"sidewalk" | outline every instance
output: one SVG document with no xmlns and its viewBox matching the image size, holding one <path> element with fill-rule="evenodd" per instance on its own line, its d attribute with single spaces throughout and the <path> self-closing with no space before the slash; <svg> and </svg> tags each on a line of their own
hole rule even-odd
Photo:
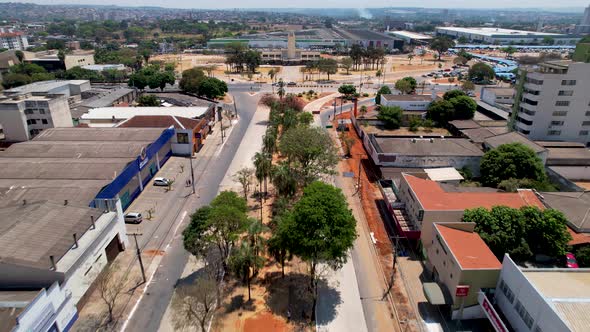
<svg viewBox="0 0 590 332">
<path fill-rule="evenodd" d="M 245 167 L 252 168 L 253 164 L 252 158 L 254 157 L 255 153 L 261 151 L 262 147 L 262 138 L 266 131 L 269 113 L 269 108 L 265 106 L 259 105 L 252 119 L 233 159 L 219 187 L 219 192 L 226 190 L 241 190 L 240 184 L 233 180 L 233 175 L 241 169 Z"/>
</svg>

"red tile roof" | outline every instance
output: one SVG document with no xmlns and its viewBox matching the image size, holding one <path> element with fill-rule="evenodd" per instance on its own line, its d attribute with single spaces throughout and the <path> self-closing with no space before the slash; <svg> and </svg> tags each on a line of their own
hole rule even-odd
<svg viewBox="0 0 590 332">
<path fill-rule="evenodd" d="M 544 205 L 531 190 L 524 189 L 514 193 L 490 192 L 445 192 L 438 183 L 434 181 L 422 179 L 412 175 L 407 174 L 403 174 L 403 176 L 411 188 L 425 210 L 463 210 L 481 207 L 488 208 L 495 206 L 507 206 L 513 208 L 519 208 L 525 206 L 534 206 L 544 210 Z"/>
<path fill-rule="evenodd" d="M 173 126 L 177 129 L 192 129 L 196 128 L 199 124 L 201 120 L 196 120 L 182 117 L 165 115 L 143 115 L 139 116 L 135 116 L 121 123 L 118 127 L 123 127 L 128 128 L 132 127 L 149 128 L 167 128 Z"/>
<path fill-rule="evenodd" d="M 435 223 L 434 225 L 440 235 L 458 262 L 462 269 L 501 269 L 502 265 L 489 248 L 477 233 L 460 230 Z"/>
<path fill-rule="evenodd" d="M 590 236 L 588 236 L 584 234 L 577 233 L 574 231 L 569 227 L 568 226 L 568 231 L 572 237 L 572 240 L 567 244 L 573 246 L 575 245 L 586 244 L 590 243 Z"/>
</svg>

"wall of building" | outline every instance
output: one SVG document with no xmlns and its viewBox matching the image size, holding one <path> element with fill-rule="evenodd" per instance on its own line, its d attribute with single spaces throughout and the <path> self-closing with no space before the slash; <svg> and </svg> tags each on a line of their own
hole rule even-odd
<svg viewBox="0 0 590 332">
<path fill-rule="evenodd" d="M 585 144 L 590 143 L 590 95 L 587 88 L 590 84 L 590 63 L 571 63 L 566 74 L 556 74 L 533 72 L 526 75 L 526 81 L 520 105 L 522 109 L 518 113 L 519 119 L 516 124 L 518 130 L 534 140 L 560 140 L 581 142 Z M 576 85 L 562 85 L 563 80 L 576 80 Z M 570 102 L 568 106 L 555 106 L 558 101 Z M 560 91 L 567 93 L 571 92 L 573 96 L 559 96 Z M 537 91 L 538 93 L 531 93 Z"/>
<path fill-rule="evenodd" d="M 172 137 L 171 146 L 172 153 L 175 155 L 179 155 L 188 156 L 193 152 L 194 146 L 195 135 L 192 129 L 175 129 L 175 135 Z M 186 143 L 179 143 L 178 139 L 180 135 L 186 135 Z"/>
<path fill-rule="evenodd" d="M 481 96 L 481 100 L 491 105 L 502 104 L 510 104 L 510 105 L 514 103 L 514 96 L 497 95 L 494 88 L 484 88 L 486 87 L 482 88 Z"/>
<path fill-rule="evenodd" d="M 10 142 L 20 142 L 29 140 L 29 132 L 27 124 L 27 119 L 24 113 L 25 106 L 24 102 L 14 102 L 9 103 L 0 103 L 0 123 L 3 128 L 6 140 Z"/>
<path fill-rule="evenodd" d="M 526 278 L 517 265 L 506 255 L 505 255 L 501 272 L 496 286 L 495 297 L 497 304 L 513 329 L 517 332 L 524 332 L 533 331 L 536 326 L 540 327 L 542 331 L 568 331 L 570 330 L 555 311 L 551 308 L 550 304 L 546 302 L 542 296 Z M 521 318 L 515 308 L 517 301 L 521 303 L 533 319 L 532 327 L 528 327 Z M 512 295 L 509 299 L 504 290 L 507 288 Z"/>
<path fill-rule="evenodd" d="M 95 64 L 94 55 L 95 54 L 86 54 L 84 55 L 66 55 L 65 60 L 64 58 L 64 63 L 66 70 L 68 70 L 74 67 L 78 66 L 93 65 Z"/>
<path fill-rule="evenodd" d="M 42 289 L 37 297 L 26 307 L 24 311 L 20 313 L 17 319 L 17 324 L 13 331 L 14 332 L 45 331 L 49 328 L 53 327 L 57 327 L 58 331 L 67 331 L 77 319 L 77 310 L 74 303 L 71 298 L 70 294 L 60 287 L 57 282 L 47 289 Z"/>
<path fill-rule="evenodd" d="M 405 101 L 395 100 L 387 100 L 384 98 L 382 98 L 382 105 L 387 106 L 397 106 L 403 109 L 403 110 L 414 111 L 426 111 L 431 103 L 433 101 L 413 101 L 409 100 Z"/>
<path fill-rule="evenodd" d="M 481 156 L 417 156 L 393 154 L 379 153 L 374 161 L 378 165 L 384 167 L 417 168 L 427 168 L 452 167 L 459 169 L 465 167 L 471 170 L 472 174 L 475 176 L 479 176 L 480 172 L 480 167 Z"/>
</svg>

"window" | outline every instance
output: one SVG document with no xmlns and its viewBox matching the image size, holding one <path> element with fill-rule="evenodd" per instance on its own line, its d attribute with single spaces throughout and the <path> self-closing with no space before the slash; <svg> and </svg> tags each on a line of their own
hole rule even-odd
<svg viewBox="0 0 590 332">
<path fill-rule="evenodd" d="M 424 214 L 424 210 L 419 210 L 418 213 L 418 221 L 423 221 Z"/>
<path fill-rule="evenodd" d="M 551 121 L 551 126 L 560 126 L 564 124 L 564 121 Z"/>
<path fill-rule="evenodd" d="M 453 274 L 451 272 L 450 277 L 451 280 L 453 278 Z"/>
<path fill-rule="evenodd" d="M 177 133 L 177 142 L 180 144 L 187 144 L 189 143 L 188 134 L 186 133 Z"/>
<path fill-rule="evenodd" d="M 567 111 L 555 111 L 551 114 L 554 116 L 565 116 L 567 115 Z"/>
<path fill-rule="evenodd" d="M 568 101 L 556 101 L 555 105 L 558 106 L 569 106 L 570 102 Z"/>
<path fill-rule="evenodd" d="M 537 325 L 534 330 L 534 332 L 543 332 L 540 326 L 538 325 Z"/>
<path fill-rule="evenodd" d="M 39 109 L 39 113 L 41 114 L 45 114 L 45 110 L 41 109 Z"/>
<path fill-rule="evenodd" d="M 583 121 L 582 124 L 582 126 L 590 126 L 590 121 Z"/>
<path fill-rule="evenodd" d="M 564 86 L 571 86 L 576 85 L 576 80 L 562 80 L 561 85 Z"/>
<path fill-rule="evenodd" d="M 27 109 L 23 112 L 26 114 L 33 114 L 34 113 L 32 109 Z"/>
<path fill-rule="evenodd" d="M 29 125 L 32 125 L 37 124 L 37 121 L 34 119 L 31 119 L 27 120 L 27 124 Z"/>
<path fill-rule="evenodd" d="M 548 136 L 557 136 L 561 135 L 561 130 L 549 130 L 547 133 Z"/>
<path fill-rule="evenodd" d="M 585 116 L 590 116 L 590 111 L 586 111 Z"/>
<path fill-rule="evenodd" d="M 579 132 L 579 136 L 587 136 L 589 133 L 589 131 L 587 130 L 583 130 Z"/>
<path fill-rule="evenodd" d="M 538 80 L 527 77 L 525 81 L 528 83 L 536 84 L 537 85 L 541 85 L 543 84 L 543 80 Z"/>
<path fill-rule="evenodd" d="M 504 295 L 508 300 L 511 303 L 513 303 L 514 299 L 514 294 L 508 286 L 501 280 L 500 283 L 500 289 Z"/>
<path fill-rule="evenodd" d="M 531 316 L 521 303 L 517 299 L 515 306 L 516 311 L 517 311 L 524 322 L 528 327 L 530 329 L 531 329 L 533 324 L 533 320 Z"/>
<path fill-rule="evenodd" d="M 573 96 L 573 90 L 561 90 L 558 92 L 558 96 Z"/>
<path fill-rule="evenodd" d="M 43 125 L 44 124 L 48 124 L 48 120 L 46 119 L 41 119 Z"/>
</svg>

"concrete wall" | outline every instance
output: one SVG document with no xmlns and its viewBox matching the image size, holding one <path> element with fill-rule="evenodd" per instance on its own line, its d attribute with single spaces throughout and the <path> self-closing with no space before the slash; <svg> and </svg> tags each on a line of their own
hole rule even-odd
<svg viewBox="0 0 590 332">
<path fill-rule="evenodd" d="M 194 134 L 192 129 L 175 129 L 175 134 L 172 138 L 171 143 L 171 150 L 174 155 L 179 155 L 188 156 L 192 153 L 195 133 Z M 177 136 L 178 138 L 178 134 L 183 134 L 187 135 L 188 143 L 178 143 Z"/>
<path fill-rule="evenodd" d="M 77 318 L 77 310 L 71 298 L 70 294 L 60 287 L 57 282 L 47 289 L 42 289 L 38 295 L 18 316 L 16 325 L 13 331 L 14 332 L 44 331 L 49 327 L 53 326 L 57 327 L 59 331 L 66 331 Z"/>
<path fill-rule="evenodd" d="M 496 286 L 495 299 L 502 312 L 515 332 L 524 332 L 533 331 L 536 326 L 540 327 L 542 331 L 571 331 L 568 327 L 534 287 L 526 278 L 517 265 L 510 259 L 508 255 L 504 255 L 503 264 L 499 279 Z M 534 322 L 530 329 L 521 318 L 515 308 L 517 301 L 521 303 L 531 316 Z M 512 303 L 507 297 L 501 289 L 502 283 L 515 295 Z"/>
<path fill-rule="evenodd" d="M 24 111 L 25 106 L 23 101 L 16 103 L 0 103 L 0 124 L 2 124 L 6 140 L 12 142 L 29 141 L 29 132 Z"/>
<path fill-rule="evenodd" d="M 486 87 L 482 88 L 481 96 L 481 100 L 487 103 L 487 104 L 495 106 L 497 104 L 508 104 L 512 105 L 514 102 L 514 96 L 509 96 L 497 95 L 495 89 L 493 88 L 484 88 Z"/>
<path fill-rule="evenodd" d="M 405 101 L 395 100 L 386 100 L 386 99 L 382 97 L 382 99 L 381 104 L 385 106 L 397 106 L 403 109 L 403 110 L 414 111 L 426 111 L 431 103 L 433 101 L 415 101 L 409 100 Z"/>
<path fill-rule="evenodd" d="M 94 55 L 95 54 L 86 54 L 84 55 L 66 55 L 65 60 L 64 58 L 64 63 L 66 70 L 68 70 L 74 67 L 79 66 L 91 65 L 95 64 Z"/>
<path fill-rule="evenodd" d="M 465 167 L 471 170 L 472 174 L 477 177 L 480 173 L 480 167 L 481 156 L 436 156 L 404 155 L 389 153 L 391 154 L 373 152 L 375 153 L 372 154 L 374 163 L 380 166 L 387 167 L 414 168 L 427 168 L 452 167 L 459 169 Z"/>
<path fill-rule="evenodd" d="M 90 229 L 79 238 L 78 243 L 78 248 L 73 248 L 57 262 L 57 270 L 66 272 L 66 279 L 62 286 L 72 294 L 72 299 L 75 304 L 81 299 L 107 264 L 107 259 L 105 249 L 113 239 L 118 238 L 124 248 L 128 246 L 129 242 L 126 233 L 126 229 L 121 204 L 119 200 L 116 201 L 116 210 L 102 216 L 95 221 L 96 229 Z"/>
</svg>

